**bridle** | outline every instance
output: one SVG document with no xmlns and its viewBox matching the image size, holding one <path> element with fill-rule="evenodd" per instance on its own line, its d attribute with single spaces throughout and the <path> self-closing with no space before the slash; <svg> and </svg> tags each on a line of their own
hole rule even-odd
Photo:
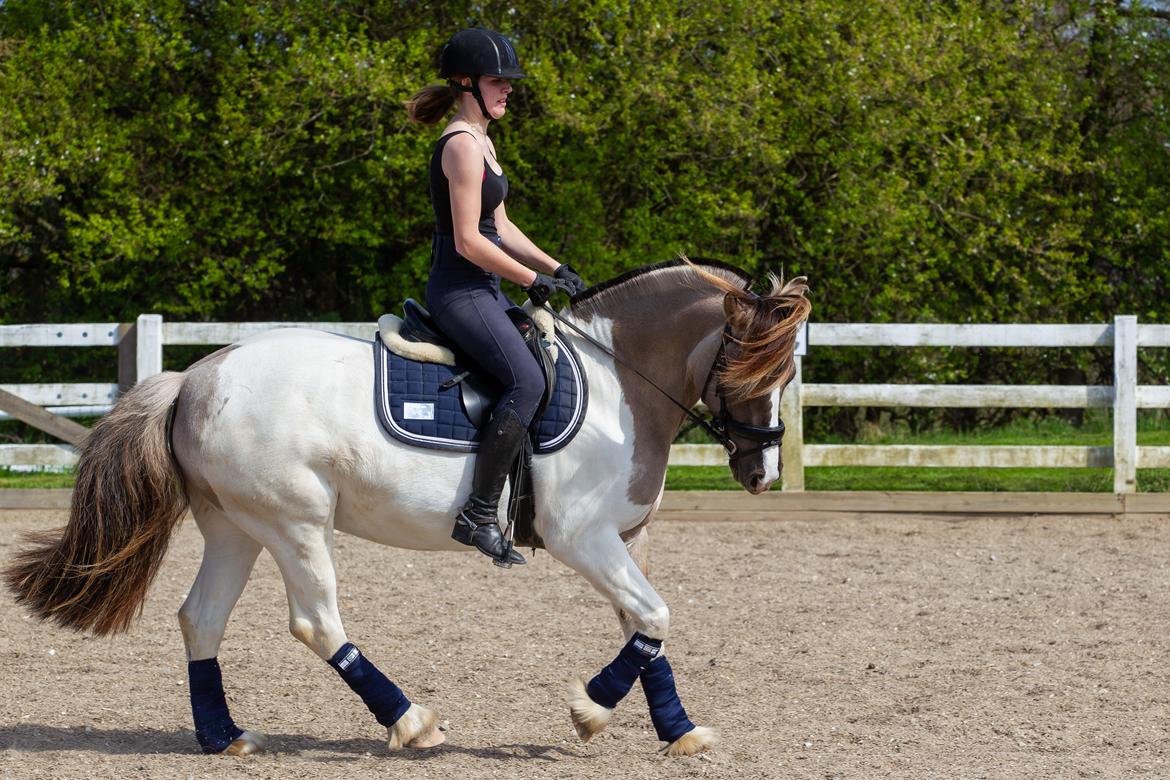
<svg viewBox="0 0 1170 780">
<path fill-rule="evenodd" d="M 757 426 L 741 422 L 731 417 L 722 382 L 716 379 L 716 393 L 720 406 L 718 415 L 713 414 L 709 424 L 705 427 L 728 451 L 731 462 L 781 444 L 785 428 L 783 421 L 777 419 L 777 426 Z M 712 378 L 721 373 L 726 364 L 726 346 L 733 338 L 729 324 L 725 324 L 721 337 L 721 343 L 711 370 L 704 385 L 701 397 L 706 396 Z M 730 438 L 729 433 L 757 442 L 757 446 L 747 450 L 740 450 Z"/>
<path fill-rule="evenodd" d="M 611 357 L 617 363 L 628 369 L 657 390 L 687 415 L 695 425 L 701 427 L 728 452 L 729 462 L 733 463 L 741 458 L 758 453 L 767 448 L 780 445 L 785 429 L 783 422 L 779 420 L 777 426 L 757 426 L 741 422 L 731 417 L 722 382 L 717 379 L 716 394 L 719 400 L 720 410 L 707 419 L 697 414 L 628 362 L 620 358 L 608 347 L 544 304 L 542 308 L 549 313 L 559 322 Z M 711 381 L 726 364 L 726 346 L 733 338 L 729 324 L 724 324 L 720 346 L 704 386 L 701 397 L 706 396 Z M 731 438 L 731 434 L 760 443 L 755 447 L 741 451 Z"/>
</svg>

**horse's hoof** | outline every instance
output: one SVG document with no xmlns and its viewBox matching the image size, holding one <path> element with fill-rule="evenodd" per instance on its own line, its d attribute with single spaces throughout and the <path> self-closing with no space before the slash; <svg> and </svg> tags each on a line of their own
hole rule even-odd
<svg viewBox="0 0 1170 780">
<path fill-rule="evenodd" d="M 694 755 L 714 746 L 718 743 L 718 732 L 709 727 L 696 727 L 668 745 L 662 752 L 668 756 L 689 756 Z"/>
<path fill-rule="evenodd" d="M 391 751 L 405 748 L 426 749 L 435 747 L 445 742 L 445 736 L 438 727 L 438 715 L 428 708 L 412 703 L 409 709 L 388 730 L 388 746 Z"/>
<path fill-rule="evenodd" d="M 595 735 L 604 729 L 612 716 L 614 710 L 596 703 L 588 695 L 584 680 L 578 677 L 568 681 L 568 702 L 572 721 L 577 734 L 582 741 L 587 742 Z"/>
<path fill-rule="evenodd" d="M 244 731 L 243 734 L 232 742 L 223 752 L 224 755 L 235 756 L 245 756 L 254 754 L 263 751 L 266 745 L 266 737 L 262 734 L 250 731 Z"/>
</svg>

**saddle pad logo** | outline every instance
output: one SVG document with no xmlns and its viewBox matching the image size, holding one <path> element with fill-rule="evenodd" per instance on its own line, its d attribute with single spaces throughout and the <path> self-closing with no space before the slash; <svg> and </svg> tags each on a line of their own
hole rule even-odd
<svg viewBox="0 0 1170 780">
<path fill-rule="evenodd" d="M 435 405 L 430 403 L 404 402 L 403 409 L 403 413 L 404 419 L 411 420 L 435 420 Z"/>
</svg>

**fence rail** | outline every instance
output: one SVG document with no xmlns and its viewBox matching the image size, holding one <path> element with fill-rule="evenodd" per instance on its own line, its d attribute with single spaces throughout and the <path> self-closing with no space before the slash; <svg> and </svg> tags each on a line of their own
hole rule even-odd
<svg viewBox="0 0 1170 780">
<path fill-rule="evenodd" d="M 1137 446 L 1136 425 L 1137 408 L 1170 408 L 1170 387 L 1137 385 L 1137 349 L 1170 346 L 1170 325 L 1138 325 L 1136 316 L 1120 315 L 1109 325 L 1046 325 L 809 324 L 809 346 L 828 347 L 971 347 L 1112 348 L 1114 371 L 1112 386 L 1004 385 L 804 385 L 798 357 L 796 377 L 784 396 L 783 420 L 799 443 L 784 447 L 784 489 L 799 491 L 803 488 L 805 466 L 847 465 L 864 466 L 1034 467 L 1113 467 L 1115 494 L 1135 492 L 1137 467 L 1158 468 L 1168 461 L 1169 448 Z M 808 406 L 889 406 L 1054 408 L 1111 408 L 1113 412 L 1113 442 L 1111 447 L 986 446 L 804 445 L 801 412 Z"/>
<path fill-rule="evenodd" d="M 1139 325 L 1135 316 L 1117 316 L 1111 324 L 898 324 L 809 323 L 807 341 L 810 348 L 870 347 L 1109 348 L 1114 352 L 1114 373 L 1112 385 L 964 385 L 803 383 L 801 357 L 796 357 L 796 375 L 784 394 L 781 415 L 788 429 L 782 449 L 784 489 L 802 491 L 806 467 L 847 465 L 868 466 L 1114 468 L 1114 493 L 1134 493 L 1137 468 L 1170 468 L 1170 447 L 1138 447 L 1136 440 L 1136 410 L 1140 408 L 1170 408 L 1170 386 L 1137 385 L 1137 349 L 1170 347 L 1170 325 Z M 807 444 L 803 440 L 803 409 L 828 406 L 969 407 L 1022 408 L 1109 408 L 1113 410 L 1113 444 L 1106 447 L 1044 446 L 976 446 L 846 445 Z M 219 345 L 232 343 L 278 327 L 309 327 L 366 339 L 377 329 L 375 323 L 168 323 L 159 315 L 145 314 L 132 323 L 0 325 L 0 347 L 117 347 L 118 383 L 65 383 L 0 385 L 6 391 L 63 416 L 97 415 L 107 412 L 120 389 L 162 370 L 165 345 Z M 74 464 L 76 457 L 67 445 L 0 445 L 0 465 L 58 466 Z M 727 461 L 720 446 L 682 444 L 673 446 L 670 461 L 673 465 L 723 465 Z"/>
</svg>

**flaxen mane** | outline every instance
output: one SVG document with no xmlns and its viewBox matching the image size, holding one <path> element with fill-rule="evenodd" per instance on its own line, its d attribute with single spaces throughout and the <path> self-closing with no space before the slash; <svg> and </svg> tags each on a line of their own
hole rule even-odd
<svg viewBox="0 0 1170 780">
<path fill-rule="evenodd" d="M 641 267 L 595 285 L 573 299 L 572 310 L 574 314 L 588 316 L 603 313 L 605 305 L 615 299 L 623 300 L 632 298 L 636 300 L 651 301 L 657 292 L 676 288 L 682 279 L 698 280 L 707 277 L 719 280 L 719 286 L 727 285 L 745 289 L 751 283 L 751 278 L 738 268 L 716 261 L 708 260 L 692 261 L 679 259 Z M 703 276 L 699 277 L 686 273 L 688 269 L 701 269 Z"/>
<path fill-rule="evenodd" d="M 800 327 L 810 314 L 811 304 L 806 297 L 808 290 L 807 277 L 799 276 L 787 282 L 769 272 L 770 292 L 760 295 L 734 285 L 700 267 L 694 267 L 697 274 L 725 292 L 725 309 L 731 329 L 731 341 L 739 348 L 727 350 L 725 365 L 719 376 L 725 391 L 734 398 L 745 399 L 761 396 L 787 384 L 794 374 L 793 352 Z"/>
<path fill-rule="evenodd" d="M 715 261 L 706 260 L 694 262 L 685 258 L 633 270 L 591 288 L 573 301 L 572 309 L 575 314 L 589 315 L 599 313 L 602 306 L 613 297 L 635 295 L 644 300 L 653 300 L 657 291 L 678 286 L 679 274 L 689 271 L 690 280 L 700 284 L 709 284 L 724 293 L 724 306 L 732 332 L 731 340 L 736 347 L 727 351 L 725 364 L 719 378 L 725 391 L 733 398 L 746 399 L 764 395 L 786 384 L 794 374 L 793 350 L 800 326 L 809 316 L 811 304 L 806 297 L 808 286 L 806 277 L 796 277 L 787 282 L 773 274 L 767 274 L 771 290 L 760 296 L 750 290 L 751 279 L 740 269 Z"/>
</svg>

